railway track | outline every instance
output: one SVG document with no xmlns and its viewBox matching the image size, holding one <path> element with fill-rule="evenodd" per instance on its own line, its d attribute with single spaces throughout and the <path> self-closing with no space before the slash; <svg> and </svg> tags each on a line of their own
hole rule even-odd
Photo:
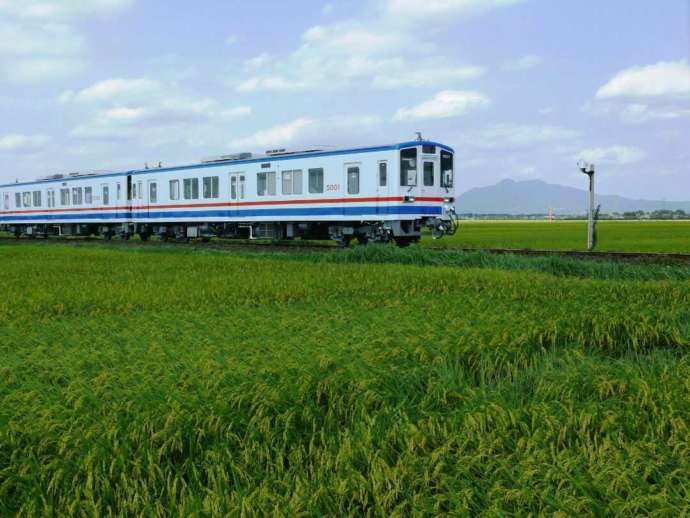
<svg viewBox="0 0 690 518">
<path fill-rule="evenodd" d="M 215 239 L 208 242 L 194 241 L 165 241 L 153 240 L 147 241 L 131 240 L 127 241 L 116 239 L 107 241 L 103 239 L 90 237 L 82 238 L 67 238 L 53 237 L 46 239 L 24 239 L 18 240 L 13 237 L 0 236 L 0 243 L 43 244 L 69 244 L 77 246 L 86 246 L 94 244 L 116 247 L 184 247 L 194 249 L 229 250 L 257 252 L 284 252 L 293 253 L 316 252 L 334 252 L 340 249 L 330 244 L 303 244 L 298 242 L 282 243 L 270 243 L 264 242 L 258 243 L 238 242 L 229 240 Z M 690 264 L 690 254 L 682 253 L 621 252 L 603 251 L 577 251 L 501 248 L 448 248 L 431 246 L 425 249 L 435 252 L 458 250 L 469 253 L 481 252 L 500 255 L 513 255 L 537 257 L 561 257 L 584 260 L 639 262 L 644 263 L 681 263 Z"/>
</svg>

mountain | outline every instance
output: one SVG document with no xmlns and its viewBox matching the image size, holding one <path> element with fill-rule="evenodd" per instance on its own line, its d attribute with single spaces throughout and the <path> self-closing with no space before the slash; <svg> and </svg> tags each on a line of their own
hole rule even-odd
<svg viewBox="0 0 690 518">
<path fill-rule="evenodd" d="M 518 181 L 506 179 L 493 186 L 472 189 L 458 197 L 456 204 L 458 213 L 493 214 L 546 214 L 551 208 L 555 214 L 586 214 L 588 205 L 588 191 L 560 185 L 547 183 L 540 180 Z M 641 210 L 646 212 L 663 209 L 676 210 L 683 210 L 690 213 L 690 202 L 673 202 L 649 200 L 636 200 L 613 195 L 597 195 L 597 204 L 601 204 L 601 213 L 625 212 Z"/>
</svg>

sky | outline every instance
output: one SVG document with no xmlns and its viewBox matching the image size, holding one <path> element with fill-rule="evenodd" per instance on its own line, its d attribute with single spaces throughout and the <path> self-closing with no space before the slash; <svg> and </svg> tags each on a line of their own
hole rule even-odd
<svg viewBox="0 0 690 518">
<path fill-rule="evenodd" d="M 458 192 L 506 179 L 544 181 L 585 188 L 587 179 L 575 167 L 580 158 L 596 163 L 598 191 L 636 198 L 690 201 L 690 12 L 688 0 L 385 0 L 297 1 L 67 0 L 0 0 L 0 183 L 74 171 L 118 171 L 150 164 L 177 165 L 227 153 L 307 146 L 352 146 L 385 144 L 413 139 L 416 132 L 456 148 Z"/>
</svg>

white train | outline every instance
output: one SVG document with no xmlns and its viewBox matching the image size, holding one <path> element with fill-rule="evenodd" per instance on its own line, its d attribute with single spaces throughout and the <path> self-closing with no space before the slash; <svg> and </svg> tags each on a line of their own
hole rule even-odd
<svg viewBox="0 0 690 518">
<path fill-rule="evenodd" d="M 0 185 L 0 227 L 18 236 L 45 237 L 52 235 L 102 235 L 108 239 L 117 234 L 126 239 L 136 233 L 144 240 L 155 234 L 162 238 L 193 239 L 213 236 L 274 239 L 333 239 L 344 247 L 355 237 L 361 242 L 395 240 L 401 247 L 420 239 L 422 227 L 429 227 L 436 237 L 455 231 L 454 150 L 438 142 L 418 140 L 390 145 L 335 150 L 309 149 L 297 151 L 275 150 L 259 155 L 247 153 L 217 157 L 191 165 L 126 171 L 117 173 L 56 175 L 32 182 Z"/>
</svg>

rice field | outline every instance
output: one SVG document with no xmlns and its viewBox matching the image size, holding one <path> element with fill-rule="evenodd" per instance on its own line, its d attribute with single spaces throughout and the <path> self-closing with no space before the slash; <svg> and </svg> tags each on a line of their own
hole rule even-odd
<svg viewBox="0 0 690 518">
<path fill-rule="evenodd" d="M 587 222 L 581 221 L 461 221 L 459 230 L 454 236 L 435 241 L 429 238 L 424 240 L 425 245 L 436 247 L 459 248 L 521 248 L 563 250 L 585 250 L 587 243 Z M 690 219 L 676 221 L 601 221 L 597 223 L 598 243 L 596 249 L 603 251 L 638 252 L 671 252 L 690 253 Z"/>
<path fill-rule="evenodd" d="M 123 248 L 0 242 L 0 359 L 0 515 L 249 516 L 345 515 L 350 516 L 471 515 L 680 515 L 690 513 L 690 267 L 580 262 L 570 260 L 518 258 L 386 247 L 317 254 L 251 254 L 172 248 Z"/>
</svg>

